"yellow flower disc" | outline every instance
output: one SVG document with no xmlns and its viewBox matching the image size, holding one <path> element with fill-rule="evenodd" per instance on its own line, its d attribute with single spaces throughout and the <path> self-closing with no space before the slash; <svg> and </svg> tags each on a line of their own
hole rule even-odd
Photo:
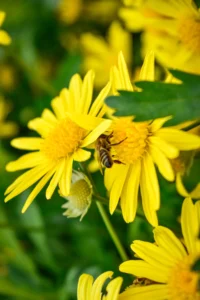
<svg viewBox="0 0 200 300">
<path fill-rule="evenodd" d="M 171 295 L 170 299 L 179 300 L 187 300 L 185 299 L 192 300 L 199 300 L 200 298 L 200 294 L 198 291 L 198 286 L 199 276 L 197 272 L 192 271 L 192 267 L 195 262 L 197 258 L 197 257 L 193 255 L 188 255 L 190 256 L 183 257 L 185 258 L 178 263 L 177 263 L 171 271 L 169 278 L 169 282 L 168 283 Z"/>
<path fill-rule="evenodd" d="M 112 144 L 122 141 L 119 145 L 113 146 L 115 153 L 115 158 L 125 164 L 130 164 L 135 162 L 139 158 L 143 156 L 146 151 L 148 146 L 148 142 L 149 130 L 148 123 L 142 122 L 144 123 L 135 123 L 129 120 L 121 118 L 115 122 L 112 128 L 113 132 L 113 137 L 111 140 Z"/>
<path fill-rule="evenodd" d="M 69 118 L 65 118 L 67 119 L 62 120 L 58 125 L 50 134 L 45 140 L 42 149 L 47 157 L 52 160 L 54 160 L 54 161 L 67 156 L 75 152 L 78 147 L 80 146 L 80 142 L 83 138 L 85 134 L 86 131 L 71 120 Z"/>
</svg>

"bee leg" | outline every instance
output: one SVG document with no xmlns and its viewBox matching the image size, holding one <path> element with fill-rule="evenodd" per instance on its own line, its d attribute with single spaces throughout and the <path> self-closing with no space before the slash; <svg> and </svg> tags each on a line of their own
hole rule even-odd
<svg viewBox="0 0 200 300">
<path fill-rule="evenodd" d="M 110 146 L 115 146 L 120 144 L 127 139 L 127 137 L 125 138 L 119 142 L 118 143 L 110 144 Z"/>
<path fill-rule="evenodd" d="M 109 139 L 113 137 L 113 131 L 107 136 Z"/>
<path fill-rule="evenodd" d="M 118 160 L 113 160 L 114 163 L 119 164 L 124 164 L 124 165 L 126 164 Z"/>
</svg>

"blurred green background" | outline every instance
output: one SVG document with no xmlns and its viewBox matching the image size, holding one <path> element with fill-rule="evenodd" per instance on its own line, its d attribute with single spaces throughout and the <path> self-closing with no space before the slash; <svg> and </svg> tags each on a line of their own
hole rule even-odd
<svg viewBox="0 0 200 300">
<path fill-rule="evenodd" d="M 80 223 L 78 219 L 68 219 L 62 215 L 63 211 L 61 205 L 65 202 L 56 192 L 50 202 L 45 199 L 44 191 L 39 194 L 37 198 L 25 214 L 21 214 L 21 209 L 30 189 L 6 204 L 4 202 L 4 191 L 19 174 L 5 173 L 5 167 L 6 163 L 19 157 L 23 152 L 10 147 L 10 138 L 0 140 L 0 270 L 0 299 L 50 299 L 71 300 L 76 299 L 76 292 L 78 277 L 83 273 L 89 273 L 95 276 L 107 270 L 114 270 L 115 276 L 119 275 L 118 267 L 121 262 L 120 258 L 98 212 L 95 201 L 92 205 L 88 213 Z M 96 1 L 85 1 L 84 5 L 89 15 L 80 14 L 72 21 L 63 21 L 58 12 L 59 0 L 0 0 L 0 7 L 7 15 L 3 27 L 12 37 L 12 45 L 0 47 L 0 82 L 1 96 L 12 105 L 12 110 L 6 119 L 16 122 L 19 128 L 17 136 L 30 136 L 35 134 L 27 129 L 27 122 L 34 117 L 39 116 L 44 108 L 50 108 L 50 100 L 59 93 L 60 89 L 67 86 L 72 75 L 77 72 L 81 72 L 82 55 L 75 38 L 83 32 L 92 31 L 104 35 L 112 20 L 117 17 L 117 11 L 120 1 L 115 1 L 112 13 L 106 18 L 102 18 L 98 21 L 89 14 L 89 7 Z M 167 183 L 163 178 L 159 177 L 161 187 L 162 205 L 159 214 L 160 224 L 170 227 L 180 236 L 179 218 L 182 201 L 182 197 L 178 196 L 174 183 Z M 120 214 L 116 213 L 110 218 L 130 258 L 134 256 L 130 249 L 131 242 L 136 239 L 153 241 L 152 228 L 143 218 L 138 216 L 133 224 L 125 224 Z M 192 167 L 190 176 L 186 181 L 187 186 L 190 190 L 197 182 L 198 167 L 197 159 Z M 135 34 L 134 41 L 134 68 L 141 64 L 139 35 Z M 98 189 L 102 196 L 106 195 L 102 175 L 98 172 L 92 175 Z M 131 283 L 133 279 L 129 276 L 124 275 L 126 285 Z"/>
</svg>

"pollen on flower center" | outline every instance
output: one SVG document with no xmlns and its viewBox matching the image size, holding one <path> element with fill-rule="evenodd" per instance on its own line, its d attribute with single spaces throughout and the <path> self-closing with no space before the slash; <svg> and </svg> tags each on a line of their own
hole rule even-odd
<svg viewBox="0 0 200 300">
<path fill-rule="evenodd" d="M 115 121 L 113 127 L 112 125 L 113 136 L 111 140 L 111 144 L 117 143 L 123 141 L 117 145 L 112 147 L 114 155 L 117 159 L 123 163 L 128 164 L 134 163 L 137 159 L 141 158 L 147 149 L 148 145 L 148 140 L 149 132 L 148 123 L 135 123 L 127 119 L 122 118 L 116 121 Z"/>
<path fill-rule="evenodd" d="M 200 298 L 200 294 L 198 290 L 198 286 L 199 276 L 197 272 L 192 271 L 192 267 L 195 261 L 196 261 L 196 257 L 193 256 L 195 255 L 190 255 L 188 256 L 187 256 L 174 267 L 170 275 L 168 284 L 169 286 L 169 290 L 171 294 L 169 299 L 178 300 L 187 300 L 185 299 L 192 300 L 199 300 Z"/>
<path fill-rule="evenodd" d="M 188 49 L 195 53 L 199 53 L 200 51 L 200 18 L 196 19 L 192 18 L 182 18 L 179 24 L 178 29 L 179 37 L 182 42 L 186 47 Z"/>
<path fill-rule="evenodd" d="M 53 160 L 57 160 L 61 158 L 66 157 L 76 151 L 76 150 L 79 146 L 85 134 L 85 129 L 82 128 L 78 126 L 78 125 L 68 118 L 62 120 L 59 124 L 47 137 L 44 142 L 42 150 L 49 159 Z"/>
</svg>

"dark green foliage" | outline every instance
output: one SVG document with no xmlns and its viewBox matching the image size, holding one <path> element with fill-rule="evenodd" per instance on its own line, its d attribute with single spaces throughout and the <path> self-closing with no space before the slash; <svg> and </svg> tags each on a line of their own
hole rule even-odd
<svg viewBox="0 0 200 300">
<path fill-rule="evenodd" d="M 135 85 L 143 90 L 140 92 L 119 91 L 121 95 L 108 97 L 106 101 L 108 105 L 117 109 L 116 116 L 122 116 L 135 115 L 138 121 L 153 119 L 170 115 L 174 117 L 170 123 L 174 124 L 199 117 L 200 113 L 200 76 L 189 74 L 179 71 L 171 71 L 172 75 L 184 82 L 181 84 L 172 84 L 160 82 L 136 82 Z"/>
</svg>

